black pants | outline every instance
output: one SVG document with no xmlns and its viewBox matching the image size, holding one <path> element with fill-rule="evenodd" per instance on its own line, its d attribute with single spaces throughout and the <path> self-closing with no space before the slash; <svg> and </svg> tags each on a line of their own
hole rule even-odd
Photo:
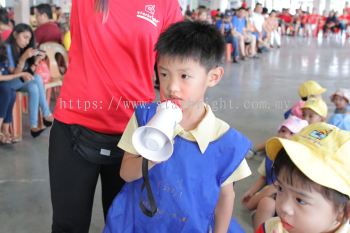
<svg viewBox="0 0 350 233">
<path fill-rule="evenodd" d="M 116 164 L 106 165 L 95 164 L 88 161 L 72 150 L 72 136 L 70 126 L 55 120 L 50 134 L 49 157 L 49 168 L 50 178 L 51 198 L 53 210 L 53 216 L 52 233 L 88 233 L 91 219 L 95 190 L 99 175 L 101 175 L 102 195 L 102 200 L 105 219 L 109 208 L 114 198 L 123 186 L 124 182 L 120 177 L 119 173 L 122 157 Z"/>
</svg>

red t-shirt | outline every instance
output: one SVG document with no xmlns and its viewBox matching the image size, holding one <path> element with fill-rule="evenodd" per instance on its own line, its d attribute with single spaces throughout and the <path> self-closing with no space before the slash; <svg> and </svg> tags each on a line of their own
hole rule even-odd
<svg viewBox="0 0 350 233">
<path fill-rule="evenodd" d="M 350 13 L 350 7 L 348 7 L 344 8 L 345 12 L 346 10 L 349 15 Z"/>
<path fill-rule="evenodd" d="M 349 21 L 349 17 L 350 19 L 349 15 L 341 15 L 338 17 L 339 21 L 345 21 L 347 24 Z"/>
<path fill-rule="evenodd" d="M 279 17 L 286 23 L 291 23 L 293 18 L 290 14 L 289 14 L 283 13 L 285 14 L 281 14 Z"/>
<path fill-rule="evenodd" d="M 314 25 L 317 24 L 318 21 L 320 16 L 317 14 L 310 14 L 308 18 L 309 25 L 310 24 Z"/>
<path fill-rule="evenodd" d="M 61 43 L 62 41 L 62 34 L 60 29 L 56 23 L 52 22 L 48 22 L 40 26 L 36 29 L 34 33 L 35 35 L 35 39 L 36 43 L 40 45 L 41 44 L 47 42 L 54 42 Z"/>
<path fill-rule="evenodd" d="M 305 25 L 305 23 L 306 25 L 309 19 L 309 15 L 305 14 L 304 13 L 301 17 L 301 23 Z"/>
<path fill-rule="evenodd" d="M 256 229 L 255 233 L 266 233 L 264 227 L 262 223 L 258 228 L 259 229 Z"/>
<path fill-rule="evenodd" d="M 54 117 L 58 120 L 68 124 L 78 124 L 99 132 L 113 134 L 122 133 L 134 110 L 132 104 L 142 101 L 151 101 L 155 99 L 155 94 L 152 79 L 155 57 L 154 46 L 161 32 L 165 30 L 169 25 L 183 19 L 177 0 L 155 0 L 147 1 L 143 0 L 133 1 L 117 0 L 109 1 L 109 13 L 107 22 L 102 25 L 102 14 L 94 12 L 94 0 L 73 0 L 71 14 L 71 31 L 72 41 L 69 53 L 69 66 L 63 82 L 63 86 L 55 108 Z"/>
<path fill-rule="evenodd" d="M 5 30 L 1 32 L 1 39 L 2 41 L 6 41 L 12 32 L 12 29 L 7 29 L 9 30 Z"/>
</svg>

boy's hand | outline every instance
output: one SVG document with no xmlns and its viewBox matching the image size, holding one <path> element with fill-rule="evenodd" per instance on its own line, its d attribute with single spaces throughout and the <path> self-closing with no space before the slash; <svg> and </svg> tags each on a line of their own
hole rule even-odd
<svg viewBox="0 0 350 233">
<path fill-rule="evenodd" d="M 253 195 L 249 189 L 243 196 L 241 200 L 242 203 L 244 203 L 248 202 Z"/>
<path fill-rule="evenodd" d="M 262 195 L 268 197 L 266 196 L 270 196 L 277 192 L 277 190 L 275 186 L 273 185 L 267 185 L 269 186 L 265 186 L 261 191 Z"/>
</svg>

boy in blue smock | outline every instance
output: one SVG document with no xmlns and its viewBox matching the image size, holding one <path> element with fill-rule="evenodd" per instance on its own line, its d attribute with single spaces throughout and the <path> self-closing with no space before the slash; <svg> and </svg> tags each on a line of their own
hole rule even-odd
<svg viewBox="0 0 350 233">
<path fill-rule="evenodd" d="M 224 70 L 221 65 L 225 47 L 225 42 L 220 33 L 212 26 L 198 22 L 181 22 L 171 26 L 168 30 L 162 33 L 156 45 L 161 100 L 174 99 L 180 103 L 183 111 L 182 121 L 175 127 L 174 152 L 168 161 L 155 164 L 149 160 L 149 179 L 157 207 L 157 212 L 152 218 L 143 214 L 139 206 L 140 199 L 146 202 L 145 193 L 141 192 L 142 181 L 142 158 L 138 155 L 131 142 L 133 132 L 139 127 L 146 124 L 152 117 L 156 110 L 156 104 L 148 104 L 136 109 L 118 145 L 125 152 L 120 171 L 121 177 L 127 182 L 120 193 L 115 199 L 109 211 L 104 232 L 109 233 L 172 232 L 176 233 L 183 232 L 233 232 L 238 233 L 244 231 L 232 217 L 235 194 L 232 183 L 248 176 L 251 172 L 245 160 L 245 156 L 252 145 L 247 138 L 214 115 L 209 105 L 204 103 L 205 95 L 207 88 L 217 85 L 223 76 Z"/>
<path fill-rule="evenodd" d="M 335 93 L 331 95 L 330 99 L 334 104 L 336 108 L 334 113 L 327 122 L 329 123 L 336 126 L 341 129 L 344 130 L 350 131 L 350 106 L 349 101 L 350 97 L 350 93 L 348 89 L 340 88 Z"/>
</svg>

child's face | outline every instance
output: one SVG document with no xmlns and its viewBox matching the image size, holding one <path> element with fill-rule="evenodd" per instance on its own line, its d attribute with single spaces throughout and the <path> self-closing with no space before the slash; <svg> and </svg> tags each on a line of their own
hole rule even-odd
<svg viewBox="0 0 350 233">
<path fill-rule="evenodd" d="M 278 134 L 277 136 L 281 138 L 289 139 L 294 135 L 287 127 L 283 126 L 279 129 Z"/>
<path fill-rule="evenodd" d="M 158 64 L 160 87 L 160 92 L 161 100 L 168 99 L 175 99 L 179 101 L 184 112 L 189 108 L 202 107 L 207 87 L 215 86 L 220 79 L 223 73 L 221 74 L 213 74 L 216 68 L 208 72 L 207 72 L 205 68 L 196 61 L 192 59 L 185 59 L 171 58 L 167 56 L 164 56 L 159 58 Z"/>
<path fill-rule="evenodd" d="M 307 121 L 308 121 L 309 124 L 317 123 L 318 122 L 322 122 L 324 121 L 322 117 L 312 110 L 307 108 L 303 109 L 302 108 L 303 115 L 303 119 Z"/>
<path fill-rule="evenodd" d="M 325 198 L 316 190 L 314 188 L 308 189 L 300 185 L 303 181 L 294 176 L 293 177 L 293 186 L 286 182 L 287 179 L 282 170 L 278 178 L 276 202 L 276 210 L 277 214 L 281 219 L 283 227 L 290 233 L 329 233 L 333 232 L 338 228 L 340 224 L 337 220 L 337 211 L 336 211 L 333 203 Z"/>
<path fill-rule="evenodd" d="M 205 11 L 203 12 L 202 12 L 198 15 L 198 19 L 199 21 L 203 21 L 203 22 L 207 21 L 208 17 L 208 15 L 206 11 Z"/>
<path fill-rule="evenodd" d="M 333 103 L 334 103 L 337 109 L 345 109 L 347 107 L 348 103 L 345 98 L 341 97 L 342 96 L 335 95 L 333 99 Z"/>
</svg>

